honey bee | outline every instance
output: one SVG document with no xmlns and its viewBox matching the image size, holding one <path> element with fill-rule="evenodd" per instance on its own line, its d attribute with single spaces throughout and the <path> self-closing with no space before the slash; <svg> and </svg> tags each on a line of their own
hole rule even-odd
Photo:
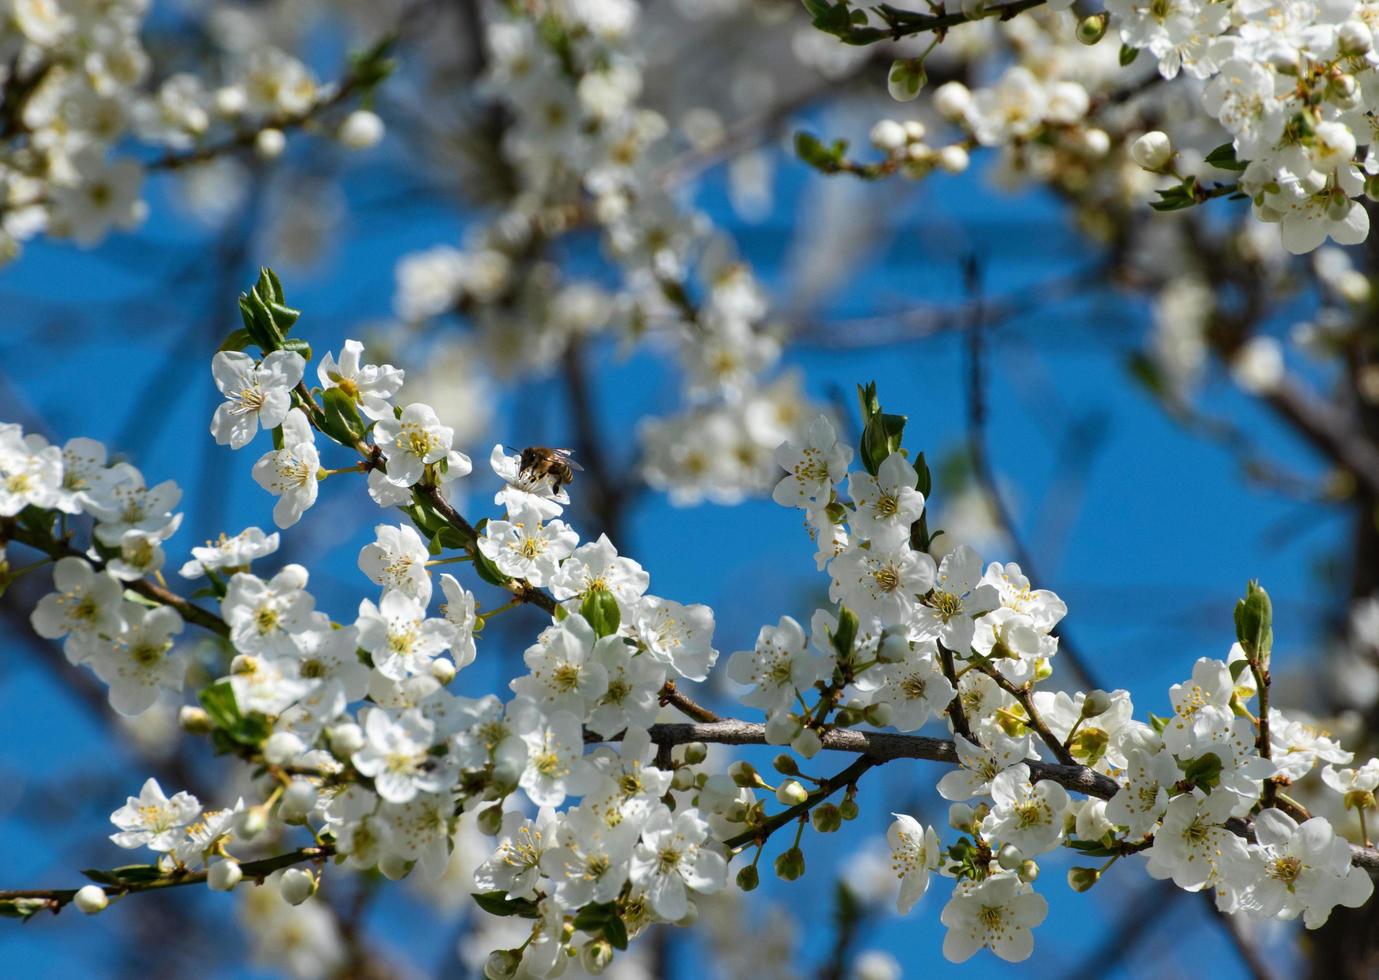
<svg viewBox="0 0 1379 980">
<path fill-rule="evenodd" d="M 549 477 L 552 482 L 552 490 L 558 492 L 562 486 L 573 482 L 573 471 L 582 471 L 582 467 L 571 458 L 572 450 L 534 446 L 522 450 L 519 462 L 519 475 L 534 482 Z"/>
</svg>

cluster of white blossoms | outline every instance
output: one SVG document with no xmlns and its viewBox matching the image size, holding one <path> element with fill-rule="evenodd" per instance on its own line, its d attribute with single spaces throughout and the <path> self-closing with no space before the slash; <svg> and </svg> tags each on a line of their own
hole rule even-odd
<svg viewBox="0 0 1379 980">
<path fill-rule="evenodd" d="M 142 222 L 148 210 L 140 194 L 147 171 L 177 168 L 243 146 L 270 160 L 285 148 L 284 128 L 298 126 L 335 101 L 337 88 L 319 83 L 301 60 L 268 45 L 229 58 L 217 78 L 183 71 L 165 73 L 156 68 L 140 37 L 150 0 L 13 0 L 0 6 L 0 115 L 0 265 L 15 257 L 22 241 L 42 233 L 92 246 L 114 229 L 130 230 Z M 341 143 L 358 148 L 370 147 L 382 137 L 382 124 L 372 112 L 361 110 L 345 115 L 334 131 Z M 162 151 L 163 156 L 112 155 L 112 148 L 132 140 Z M 365 60 L 360 69 L 372 72 L 373 64 Z"/>
<path fill-rule="evenodd" d="M 666 120 L 638 103 L 643 83 L 636 4 L 619 0 L 605 4 L 537 3 L 498 17 L 488 28 L 489 66 L 483 90 L 511 119 L 501 148 L 519 188 L 499 214 L 470 233 L 464 250 L 442 245 L 404 257 L 397 267 L 396 313 L 410 324 L 453 313 L 463 315 L 477 333 L 477 346 L 499 375 L 546 372 L 558 366 L 568 350 L 595 336 L 614 336 L 626 351 L 654 344 L 671 349 L 683 378 L 683 408 L 668 417 L 647 419 L 639 432 L 642 476 L 678 503 L 729 502 L 769 490 L 774 474 L 770 453 L 813 412 L 792 375 L 770 377 L 780 358 L 781 342 L 760 283 L 703 215 L 686 210 L 666 184 L 673 145 Z M 559 238 L 590 227 L 598 232 L 619 279 L 615 288 L 565 274 L 547 249 Z"/>
<path fill-rule="evenodd" d="M 1042 179 L 1065 187 L 1120 180 L 1119 195 L 1147 196 L 1152 185 L 1123 174 L 1125 159 L 1175 182 L 1161 185 L 1158 208 L 1171 211 L 1237 192 L 1252 199 L 1255 218 L 1279 226 L 1283 247 L 1296 254 L 1313 251 L 1329 238 L 1342 245 L 1358 244 L 1368 236 L 1369 219 L 1360 197 L 1378 193 L 1379 158 L 1371 147 L 1379 98 L 1379 57 L 1374 50 L 1375 4 L 1359 0 L 1328 4 L 1310 0 L 1281 4 L 1187 0 L 1108 0 L 1103 11 L 1074 13 L 1061 1 L 993 27 L 982 2 L 962 4 L 962 18 L 932 57 L 950 71 L 953 66 L 940 52 L 950 46 L 960 59 L 990 53 L 998 41 L 1012 55 L 996 78 L 946 82 L 933 92 L 933 109 L 961 129 L 966 139 L 938 149 L 925 145 L 918 121 L 885 120 L 872 130 L 872 142 L 887 155 L 886 163 L 843 167 L 871 177 L 893 172 L 922 177 L 937 168 L 954 172 L 965 168 L 967 151 L 979 146 L 1001 148 L 1001 176 Z M 896 60 L 887 78 L 892 95 L 907 102 L 922 91 L 926 53 L 921 58 Z M 1151 123 L 1181 131 L 1193 151 L 1177 160 L 1171 140 L 1157 129 L 1136 140 Z M 903 26 L 908 15 L 880 8 L 869 18 Z M 1147 58 L 1156 62 L 1158 76 L 1145 74 Z M 845 38 L 858 29 L 830 28 Z M 838 169 L 825 160 L 811 160 L 826 170 Z"/>
<path fill-rule="evenodd" d="M 276 552 L 280 536 L 251 528 L 192 549 L 181 575 L 201 582 L 218 609 L 173 594 L 160 572 L 179 494 L 171 482 L 148 489 L 138 472 L 84 439 L 59 448 L 10 424 L 0 429 L 0 540 L 32 549 L 53 566 L 53 589 L 31 614 L 35 629 L 96 670 L 121 713 L 146 711 L 161 689 L 181 690 L 188 667 L 171 649 L 185 623 L 205 629 L 221 645 L 223 668 L 181 712 L 181 724 L 253 769 L 219 810 L 151 781 L 112 816 L 116 846 L 151 850 L 154 863 L 87 873 L 97 882 L 73 893 L 9 893 L 7 909 L 23 915 L 71 901 L 88 914 L 149 887 L 201 882 L 218 891 L 266 879 L 289 906 L 308 904 L 337 864 L 438 883 L 451 872 L 462 823 L 492 838 L 471 876 L 479 908 L 517 923 L 483 965 L 487 977 L 557 976 L 574 957 L 596 974 L 651 923 L 693 923 L 701 899 L 727 890 L 733 861 L 739 890 L 752 891 L 771 836 L 794 825 L 794 841 L 774 859 L 776 875 L 790 882 L 805 874 L 804 829 L 830 834 L 859 817 L 859 780 L 891 757 L 873 752 L 865 729 L 893 729 L 915 757 L 958 763 L 938 782 L 955 840 L 900 814 L 888 835 L 902 913 L 917 903 L 935 875 L 956 879 L 944 912 L 946 956 L 962 961 L 984 947 L 1011 961 L 1028 957 L 1047 904 L 1034 890 L 1039 856 L 1063 846 L 1106 862 L 1071 870 L 1069 885 L 1085 891 L 1124 857 L 1192 892 L 1211 887 L 1222 910 L 1322 924 L 1334 907 L 1367 901 L 1379 854 L 1352 845 L 1285 791 L 1320 767 L 1323 790 L 1359 817 L 1363 838 L 1379 781 L 1379 760 L 1352 769 L 1353 755 L 1316 728 L 1269 705 L 1270 603 L 1254 584 L 1235 612 L 1238 642 L 1224 662 L 1203 658 L 1169 694 L 1171 714 L 1136 722 L 1127 691 L 1046 691 L 1066 606 L 1011 564 L 987 564 L 961 544 L 935 562 L 927 513 L 928 467 L 901 449 L 905 418 L 882 412 L 872 386 L 862 389 L 861 469 L 823 416 L 776 448 L 776 501 L 805 511 L 830 581 L 830 603 L 803 625 L 787 615 L 727 661 L 727 674 L 765 723 L 720 719 L 675 686 L 708 680 L 717 660 L 712 610 L 649 594 L 649 574 L 604 536 L 586 544 L 561 517 L 571 498 L 561 479 L 496 445 L 489 462 L 499 485 L 491 514 L 472 526 L 448 501 L 471 467 L 427 404 L 397 404 L 403 376 L 353 343 L 321 359 L 312 388 L 304 380 L 310 348 L 287 336 L 297 317 L 268 271 L 242 300 L 246 327 L 213 359 L 213 379 L 226 398 L 210 423 L 215 440 L 234 447 L 271 439 L 253 474 L 278 499 L 274 519 L 290 528 L 330 477 L 354 478 L 406 520 L 380 523 L 357 563 L 377 591 L 344 620 L 319 609 L 300 564 L 257 575 L 250 566 Z M 479 656 L 487 619 L 520 604 L 548 613 L 505 697 L 459 695 L 451 685 Z M 709 752 L 707 742 L 780 744 L 775 786 L 746 761 Z M 439 564 L 464 565 L 511 600 L 490 610 L 455 575 L 431 571 Z M 858 753 L 851 767 L 829 778 L 802 772 L 826 747 Z M 936 720 L 951 728 L 952 743 L 906 736 Z M 356 464 L 327 469 L 322 452 L 350 454 Z M 76 547 L 82 514 L 91 517 L 89 551 Z M 667 705 L 699 724 L 662 725 Z"/>
</svg>

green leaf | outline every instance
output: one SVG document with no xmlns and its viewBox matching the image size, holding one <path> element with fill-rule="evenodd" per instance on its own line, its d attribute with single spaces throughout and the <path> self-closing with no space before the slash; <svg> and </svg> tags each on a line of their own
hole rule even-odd
<svg viewBox="0 0 1379 980">
<path fill-rule="evenodd" d="M 295 352 L 302 356 L 304 360 L 309 361 L 312 359 L 312 349 L 308 342 L 300 338 L 286 338 L 283 343 L 283 349 Z"/>
<path fill-rule="evenodd" d="M 346 445 L 352 445 L 361 440 L 367 429 L 355 406 L 353 399 L 341 388 L 333 387 L 325 390 L 323 394 L 324 409 L 322 427 L 323 431 L 337 442 Z"/>
<path fill-rule="evenodd" d="M 1119 53 L 1119 63 L 1122 67 L 1127 66 L 1134 62 L 1139 54 L 1139 49 L 1122 44 Z"/>
<path fill-rule="evenodd" d="M 81 874 L 100 884 L 115 886 L 133 883 L 143 883 L 163 879 L 166 874 L 156 865 L 139 864 L 118 867 L 108 871 L 96 869 L 84 869 Z"/>
<path fill-rule="evenodd" d="M 502 890 L 482 893 L 473 893 L 472 897 L 481 909 L 491 914 L 501 916 L 518 916 L 535 919 L 540 915 L 535 903 L 525 899 L 509 899 Z"/>
<path fill-rule="evenodd" d="M 832 646 L 837 653 L 840 662 L 845 662 L 851 659 L 859 624 L 858 616 L 845 606 L 840 606 L 837 627 L 830 638 Z"/>
<path fill-rule="evenodd" d="M 42 898 L 13 898 L 0 900 L 0 916 L 19 919 L 27 921 L 31 917 L 38 912 L 46 910 L 52 907 L 51 900 Z"/>
<path fill-rule="evenodd" d="M 616 903 L 595 903 L 582 907 L 572 923 L 575 929 L 591 933 L 597 933 L 609 919 L 618 919 Z"/>
<path fill-rule="evenodd" d="M 476 572 L 483 581 L 505 588 L 510 577 L 502 573 L 477 547 L 473 553 L 473 563 Z"/>
<path fill-rule="evenodd" d="M 1223 767 L 1221 757 L 1209 751 L 1202 756 L 1186 762 L 1181 765 L 1184 774 L 1184 778 L 1200 786 L 1210 786 L 1218 782 Z"/>
<path fill-rule="evenodd" d="M 581 605 L 581 614 L 593 629 L 596 635 L 601 638 L 615 634 L 620 624 L 620 612 L 615 596 L 607 589 L 593 589 L 586 596 Z"/>
<path fill-rule="evenodd" d="M 1194 178 L 1188 177 L 1180 184 L 1157 192 L 1161 200 L 1154 202 L 1150 202 L 1150 207 L 1161 212 L 1165 212 L 1190 208 L 1197 204 L 1196 190 L 1197 186 Z"/>
<path fill-rule="evenodd" d="M 229 334 L 219 347 L 219 351 L 241 351 L 250 344 L 254 342 L 253 338 L 247 329 L 236 329 Z"/>
<path fill-rule="evenodd" d="M 603 935 L 615 949 L 624 950 L 628 949 L 629 939 L 627 929 L 622 919 L 616 917 L 609 920 L 604 926 Z"/>
<path fill-rule="evenodd" d="M 900 449 L 907 416 L 882 413 L 878 413 L 869 420 L 864 428 L 861 441 L 861 453 L 863 465 L 871 475 L 875 475 L 886 458 Z"/>
<path fill-rule="evenodd" d="M 795 134 L 795 150 L 801 160 L 822 172 L 831 174 L 839 171 L 845 159 L 845 155 L 848 144 L 846 140 L 836 140 L 831 144 L 826 146 L 821 140 L 806 131 L 800 131 Z"/>
<path fill-rule="evenodd" d="M 1267 669 L 1272 647 L 1272 607 L 1269 595 L 1256 581 L 1249 581 L 1245 598 L 1238 601 L 1234 614 L 1237 637 L 1248 659 L 1253 663 Z"/>
<path fill-rule="evenodd" d="M 1246 169 L 1249 163 L 1238 160 L 1232 143 L 1224 143 L 1211 151 L 1205 158 L 1205 162 L 1214 167 L 1238 172 Z"/>
<path fill-rule="evenodd" d="M 1149 712 L 1149 722 L 1155 733 L 1160 734 L 1165 730 L 1172 718 L 1158 716 Z"/>
<path fill-rule="evenodd" d="M 231 682 L 225 679 L 208 686 L 199 693 L 198 699 L 212 721 L 216 726 L 227 730 L 235 726 L 242 719 Z"/>
</svg>

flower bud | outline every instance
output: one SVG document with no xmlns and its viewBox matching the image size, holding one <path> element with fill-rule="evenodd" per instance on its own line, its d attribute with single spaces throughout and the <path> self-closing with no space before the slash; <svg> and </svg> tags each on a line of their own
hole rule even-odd
<svg viewBox="0 0 1379 980">
<path fill-rule="evenodd" d="M 295 824 L 303 823 L 316 804 L 318 797 L 318 789 L 306 779 L 294 779 L 286 788 L 281 800 L 279 814 L 285 822 Z"/>
<path fill-rule="evenodd" d="M 429 669 L 432 677 L 439 682 L 441 686 L 448 686 L 455 678 L 457 671 L 455 663 L 447 657 L 439 657 L 430 662 Z"/>
<path fill-rule="evenodd" d="M 956 81 L 943 84 L 934 92 L 934 104 L 937 111 L 948 120 L 957 121 L 965 115 L 972 102 L 971 92 L 966 86 Z"/>
<path fill-rule="evenodd" d="M 848 821 L 854 820 L 859 814 L 860 810 L 854 798 L 850 796 L 846 796 L 838 805 L 839 814 L 843 820 Z"/>
<path fill-rule="evenodd" d="M 212 104 L 215 112 L 224 117 L 232 117 L 237 116 L 244 112 L 247 106 L 247 95 L 242 87 L 232 85 L 219 88 L 213 93 Z"/>
<path fill-rule="evenodd" d="M 1164 170 L 1172 159 L 1173 153 L 1171 141 L 1167 135 L 1160 131 L 1150 131 L 1140 136 L 1131 146 L 1130 154 L 1133 160 L 1144 169 L 1156 172 Z"/>
<path fill-rule="evenodd" d="M 214 726 L 207 712 L 199 706 L 184 705 L 180 708 L 178 720 L 180 728 L 185 731 L 192 734 L 208 734 L 213 730 Z"/>
<path fill-rule="evenodd" d="M 515 976 L 521 964 L 521 955 L 519 951 L 511 949 L 497 950 L 490 954 L 484 965 L 483 972 L 486 980 L 508 980 Z"/>
<path fill-rule="evenodd" d="M 792 881 L 802 877 L 805 871 L 805 860 L 802 850 L 797 847 L 792 847 L 775 858 L 774 869 L 777 876 L 783 880 Z"/>
<path fill-rule="evenodd" d="M 811 815 L 811 821 L 815 830 L 821 833 L 833 833 L 841 828 L 842 818 L 838 806 L 830 803 L 824 803 L 814 809 Z"/>
<path fill-rule="evenodd" d="M 237 819 L 237 835 L 247 840 L 255 837 L 261 833 L 267 828 L 268 820 L 268 808 L 263 805 L 256 805 L 243 811 Z"/>
<path fill-rule="evenodd" d="M 73 899 L 73 903 L 83 914 L 94 915 L 105 909 L 109 903 L 108 897 L 104 889 L 97 885 L 91 884 L 78 889 Z"/>
<path fill-rule="evenodd" d="M 241 867 L 238 862 L 231 859 L 222 859 L 210 865 L 207 872 L 207 882 L 209 889 L 217 891 L 230 891 L 239 883 L 243 876 Z"/>
<path fill-rule="evenodd" d="M 895 152 L 902 148 L 907 141 L 905 127 L 897 121 L 888 119 L 882 119 L 873 126 L 870 132 L 870 141 L 875 148 L 888 154 Z"/>
<path fill-rule="evenodd" d="M 695 786 L 696 777 L 694 772 L 687 768 L 683 767 L 675 770 L 672 779 L 672 786 L 675 790 L 684 791 L 691 789 Z"/>
<path fill-rule="evenodd" d="M 495 836 L 500 832 L 503 816 L 502 804 L 498 803 L 479 810 L 476 817 L 477 826 L 481 833 L 491 836 Z"/>
<path fill-rule="evenodd" d="M 759 873 L 755 865 L 747 865 L 740 869 L 736 876 L 736 882 L 738 887 L 743 891 L 751 891 L 756 889 L 759 884 Z"/>
<path fill-rule="evenodd" d="M 975 820 L 974 810 L 969 804 L 961 802 L 950 804 L 949 815 L 949 826 L 961 832 L 966 832 L 970 830 Z"/>
<path fill-rule="evenodd" d="M 894 710 L 892 705 L 887 702 L 881 702 L 868 706 L 864 713 L 864 720 L 875 727 L 883 728 L 889 725 L 893 719 Z"/>
<path fill-rule="evenodd" d="M 892 631 L 888 630 L 883 635 L 877 649 L 877 659 L 884 663 L 895 663 L 902 662 L 909 657 L 912 651 L 912 646 L 904 631 Z"/>
<path fill-rule="evenodd" d="M 773 760 L 773 768 L 779 773 L 783 775 L 792 776 L 798 775 L 799 771 L 798 767 L 793 757 L 786 753 L 780 753 Z"/>
<path fill-rule="evenodd" d="M 1000 848 L 997 857 L 998 864 L 1005 870 L 1017 870 L 1024 860 L 1024 856 L 1018 848 L 1010 844 L 1006 844 Z"/>
<path fill-rule="evenodd" d="M 807 759 L 813 758 L 822 748 L 822 740 L 818 732 L 811 728 L 804 728 L 791 742 L 791 746 L 798 754 Z"/>
<path fill-rule="evenodd" d="M 902 124 L 907 141 L 911 143 L 921 141 L 927 132 L 927 128 L 924 123 L 918 120 L 907 120 Z"/>
<path fill-rule="evenodd" d="M 263 160 L 273 160 L 280 156 L 286 148 L 286 137 L 281 130 L 274 128 L 265 128 L 258 133 L 254 142 L 255 151 Z"/>
<path fill-rule="evenodd" d="M 1081 131 L 1079 142 L 1083 152 L 1087 156 L 1094 159 L 1099 159 L 1105 156 L 1110 151 L 1111 141 L 1109 136 L 1104 130 L 1097 128 L 1088 128 Z"/>
<path fill-rule="evenodd" d="M 357 724 L 347 722 L 331 727 L 326 734 L 332 751 L 339 759 L 346 759 L 363 748 L 366 742 L 362 729 Z"/>
<path fill-rule="evenodd" d="M 943 147 L 937 151 L 936 162 L 939 168 L 948 174 L 957 174 L 966 171 L 970 164 L 970 156 L 965 148 L 956 144 Z"/>
<path fill-rule="evenodd" d="M 1039 872 L 1039 865 L 1032 859 L 1026 859 L 1020 865 L 1018 869 L 1018 875 L 1021 881 L 1027 884 L 1034 882 L 1038 878 Z"/>
<path fill-rule="evenodd" d="M 685 762 L 690 765 L 697 765 L 703 763 L 707 757 L 708 751 L 707 745 L 702 742 L 692 742 L 685 745 L 683 754 Z"/>
<path fill-rule="evenodd" d="M 788 745 L 802 729 L 800 721 L 793 715 L 786 713 L 779 713 L 768 718 L 765 728 L 765 739 L 767 744 L 774 745 Z"/>
<path fill-rule="evenodd" d="M 1069 869 L 1067 876 L 1069 887 L 1076 892 L 1085 892 L 1091 889 L 1098 881 L 1101 873 L 1098 869 L 1086 867 L 1075 867 Z"/>
<path fill-rule="evenodd" d="M 385 130 L 383 122 L 378 115 L 370 111 L 361 109 L 351 112 L 342 122 L 337 135 L 342 145 L 350 149 L 357 150 L 367 149 L 376 145 L 382 140 Z"/>
<path fill-rule="evenodd" d="M 887 76 L 889 94 L 897 101 L 905 102 L 915 99 L 919 94 L 927 80 L 927 75 L 922 59 L 897 59 L 892 64 Z"/>
<path fill-rule="evenodd" d="M 293 732 L 277 732 L 270 736 L 264 744 L 263 749 L 263 754 L 265 761 L 272 765 L 286 765 L 306 750 L 305 742 Z"/>
<path fill-rule="evenodd" d="M 290 904 L 295 906 L 300 905 L 313 896 L 317 889 L 318 883 L 316 878 L 311 872 L 301 868 L 289 868 L 283 874 L 280 885 L 280 890 L 283 898 Z"/>
<path fill-rule="evenodd" d="M 1095 45 L 1106 35 L 1110 15 L 1104 11 L 1083 17 L 1077 25 L 1075 33 L 1078 41 L 1085 45 Z"/>
<path fill-rule="evenodd" d="M 782 782 L 776 791 L 776 799 L 782 804 L 788 806 L 794 806 L 805 802 L 810 794 L 798 780 L 791 779 Z"/>
<path fill-rule="evenodd" d="M 1337 38 L 1341 52 L 1348 55 L 1363 55 L 1369 52 L 1373 45 L 1373 37 L 1369 28 L 1362 20 L 1352 19 L 1344 22 L 1338 30 Z"/>
<path fill-rule="evenodd" d="M 740 787 L 751 788 L 764 785 L 763 781 L 753 766 L 744 760 L 740 760 L 729 767 L 728 774 L 735 784 Z"/>
<path fill-rule="evenodd" d="M 614 951 L 611 943 L 604 939 L 597 939 L 587 942 L 580 951 L 580 962 L 585 972 L 594 975 L 601 974 L 612 962 L 614 955 Z"/>
<path fill-rule="evenodd" d="M 1096 689 L 1085 694 L 1080 716 L 1084 719 L 1092 718 L 1105 712 L 1111 707 L 1111 698 L 1104 690 Z"/>
</svg>

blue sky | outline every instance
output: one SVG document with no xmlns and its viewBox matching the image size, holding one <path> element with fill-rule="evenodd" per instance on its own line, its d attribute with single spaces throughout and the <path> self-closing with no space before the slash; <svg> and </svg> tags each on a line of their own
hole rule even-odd
<svg viewBox="0 0 1379 980">
<path fill-rule="evenodd" d="M 1188 675 L 1195 657 L 1225 654 L 1232 634 L 1231 607 L 1250 577 L 1259 577 L 1275 596 L 1278 672 L 1303 665 L 1328 607 L 1316 574 L 1345 527 L 1334 516 L 1299 527 L 1299 507 L 1243 485 L 1226 453 L 1181 431 L 1130 381 L 1123 362 L 1146 323 L 1144 308 L 1089 281 L 1083 298 L 1034 306 L 992 333 L 988 385 L 990 451 L 1027 539 L 1037 544 L 1043 581 L 1068 601 L 1068 628 L 1108 686 L 1128 687 L 1140 713 L 1166 710 L 1168 685 Z M 188 521 L 170 544 L 174 556 L 221 530 L 269 524 L 272 500 L 248 479 L 252 453 L 233 456 L 205 431 L 216 397 L 208 370 L 215 339 L 233 325 L 233 292 L 251 282 L 258 256 L 247 254 L 228 295 L 207 284 L 160 279 L 167 262 L 216 263 L 207 234 L 178 215 L 155 185 L 152 221 L 136 238 L 118 238 L 94 253 L 39 242 L 0 275 L 0 300 L 8 310 L 0 340 L 0 405 L 20 421 L 41 420 L 58 438 L 89 434 L 127 450 L 152 481 L 175 476 L 184 488 Z M 29 653 L 15 649 L 0 676 L 0 834 L 7 886 L 72 884 L 80 867 L 119 863 L 126 857 L 104 841 L 105 815 L 143 780 L 140 766 Z M 885 313 L 909 303 L 959 300 L 958 261 L 971 250 L 983 258 L 992 296 L 1084 269 L 1093 255 L 1045 198 L 997 196 L 973 175 L 914 187 L 892 183 L 850 189 L 885 201 L 886 240 L 819 312 L 840 318 Z M 682 510 L 647 494 L 634 510 L 623 550 L 644 563 L 656 594 L 714 605 L 723 655 L 750 644 L 759 626 L 789 612 L 804 620 L 828 583 L 816 572 L 798 514 L 764 501 Z M 393 262 L 408 250 L 458 239 L 466 221 L 443 208 L 417 209 L 377 223 L 348 218 L 339 245 L 318 269 L 283 271 L 289 299 L 306 311 L 298 331 L 323 353 L 389 310 Z M 791 349 L 785 357 L 817 398 L 876 379 L 886 408 L 910 415 L 905 444 L 938 460 L 961 445 L 966 427 L 963 352 L 958 337 L 939 337 L 880 349 Z M 941 884 L 905 919 L 883 915 L 861 944 L 889 949 L 914 976 L 1059 976 L 1100 945 L 1134 893 L 1128 886 L 1073 896 L 1062 881 L 1066 863 L 1050 859 L 1040 883 L 1052 909 L 1030 963 L 1010 968 L 984 953 L 960 969 L 941 960 L 938 912 L 948 886 Z M 781 156 L 773 208 L 761 223 L 745 224 L 727 205 L 720 174 L 711 174 L 696 199 L 738 242 L 778 298 L 790 300 L 789 241 L 813 233 L 823 179 Z M 320 606 L 345 618 L 367 588 L 354 559 L 380 516 L 358 488 L 333 479 L 293 537 L 311 567 Z M 71 917 L 0 928 L 0 950 L 17 975 L 63 975 L 82 967 L 104 973 L 107 930 L 122 928 L 119 910 L 91 923 Z M 674 379 L 662 361 L 643 355 L 621 362 L 597 347 L 599 411 L 619 465 L 630 465 L 631 421 L 671 406 Z M 859 835 L 808 836 L 809 875 L 792 886 L 769 883 L 762 893 L 790 905 L 803 923 L 805 962 L 816 962 L 831 942 L 826 886 L 832 871 L 848 865 Z M 1159 966 L 1210 963 L 1221 978 L 1237 975 L 1237 966 L 1196 899 L 1184 896 L 1163 917 L 1151 942 Z M 866 777 L 858 829 L 881 834 L 894 807 L 944 823 L 933 789 L 937 767 L 917 762 Z M 429 972 L 443 956 L 448 939 L 402 898 L 384 903 L 371 920 L 384 950 Z M 1262 433 L 1280 462 L 1307 470 L 1314 461 L 1254 405 L 1216 383 L 1205 392 L 1206 406 Z M 536 406 L 543 432 L 494 430 L 497 442 L 564 441 L 557 382 L 538 379 L 515 398 Z M 41 797 L 72 767 L 84 775 L 60 795 L 69 812 L 35 822 Z M 1089 462 L 1081 480 L 1068 480 L 1066 429 L 1081 420 Z M 198 916 L 227 916 L 224 896 L 187 896 Z M 377 187 L 358 175 L 344 183 L 348 199 L 363 200 Z M 495 684 L 493 671 L 462 674 L 461 685 Z M 1139 868 L 1115 870 L 1126 885 L 1148 883 Z M 684 976 L 694 973 L 693 954 L 683 954 Z M 816 771 L 846 763 L 823 758 Z M 487 446 L 472 453 L 481 470 Z"/>
</svg>

